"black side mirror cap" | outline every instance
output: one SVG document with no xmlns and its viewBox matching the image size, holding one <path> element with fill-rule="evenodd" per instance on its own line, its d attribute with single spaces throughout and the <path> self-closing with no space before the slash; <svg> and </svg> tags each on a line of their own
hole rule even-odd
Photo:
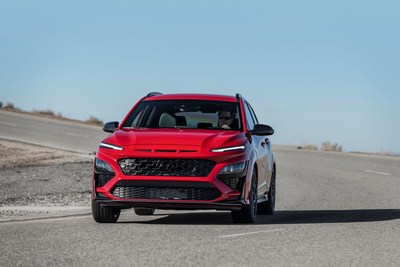
<svg viewBox="0 0 400 267">
<path fill-rule="evenodd" d="M 249 132 L 254 135 L 267 136 L 272 135 L 274 134 L 274 130 L 271 126 L 262 124 L 257 124 L 253 127 L 255 128 Z"/>
<path fill-rule="evenodd" d="M 115 132 L 118 128 L 119 124 L 119 122 L 115 121 L 111 122 L 109 122 L 105 123 L 103 127 L 103 131 L 111 133 Z"/>
</svg>

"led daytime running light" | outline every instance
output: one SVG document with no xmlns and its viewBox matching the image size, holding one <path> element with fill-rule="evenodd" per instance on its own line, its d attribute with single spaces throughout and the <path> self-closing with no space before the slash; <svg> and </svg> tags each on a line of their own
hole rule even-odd
<svg viewBox="0 0 400 267">
<path fill-rule="evenodd" d="M 102 142 L 100 144 L 101 149 L 102 148 L 107 148 L 117 150 L 121 150 L 119 151 L 123 150 L 123 148 L 118 146 L 113 145 Z"/>
<path fill-rule="evenodd" d="M 228 152 L 233 151 L 244 150 L 245 148 L 245 146 L 233 146 L 235 147 L 232 147 L 220 148 L 210 150 L 213 152 Z"/>
</svg>

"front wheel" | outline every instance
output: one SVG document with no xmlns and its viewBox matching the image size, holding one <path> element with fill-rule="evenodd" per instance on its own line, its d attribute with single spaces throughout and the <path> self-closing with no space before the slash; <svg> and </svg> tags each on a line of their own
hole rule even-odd
<svg viewBox="0 0 400 267">
<path fill-rule="evenodd" d="M 121 209 L 115 208 L 109 208 L 101 207 L 99 204 L 92 201 L 92 214 L 95 221 L 99 223 L 113 223 L 117 222 L 118 218 L 119 218 Z"/>
<path fill-rule="evenodd" d="M 242 210 L 238 211 L 231 211 L 233 221 L 236 223 L 254 223 L 256 218 L 257 210 L 257 174 L 255 170 L 253 170 L 251 185 L 250 191 L 249 194 L 249 204 L 242 208 Z"/>
</svg>

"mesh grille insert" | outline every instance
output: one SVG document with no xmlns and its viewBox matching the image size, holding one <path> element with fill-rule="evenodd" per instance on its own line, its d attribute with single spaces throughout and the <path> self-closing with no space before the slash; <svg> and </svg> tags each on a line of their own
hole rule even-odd
<svg viewBox="0 0 400 267">
<path fill-rule="evenodd" d="M 95 176 L 97 181 L 96 186 L 101 187 L 103 186 L 108 182 L 114 177 L 114 174 L 109 173 L 105 174 L 107 173 L 99 173 L 97 174 L 96 172 Z"/>
<path fill-rule="evenodd" d="M 243 187 L 243 183 L 245 179 L 245 177 L 230 177 L 218 176 L 218 179 L 224 183 L 231 188 L 235 190 L 237 190 L 241 191 L 242 187 Z"/>
<path fill-rule="evenodd" d="M 162 159 L 152 158 L 127 158 L 118 160 L 120 168 L 125 175 L 156 176 L 180 176 L 203 177 L 208 175 L 215 166 L 215 162 L 209 160 L 193 159 L 172 159 L 166 158 Z"/>
<path fill-rule="evenodd" d="M 118 198 L 143 199 L 152 199 L 175 200 L 212 200 L 217 198 L 221 196 L 221 194 L 216 188 L 188 187 L 172 187 L 150 186 L 152 187 L 144 186 L 116 186 L 112 191 L 113 195 Z"/>
</svg>

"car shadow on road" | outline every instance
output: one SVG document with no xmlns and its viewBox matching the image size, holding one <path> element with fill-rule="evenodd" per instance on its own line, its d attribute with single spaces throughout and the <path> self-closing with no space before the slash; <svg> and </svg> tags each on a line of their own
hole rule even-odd
<svg viewBox="0 0 400 267">
<path fill-rule="evenodd" d="M 267 224 L 271 225 L 276 224 L 321 224 L 367 222 L 387 221 L 390 220 L 400 219 L 400 209 L 367 209 L 363 210 L 302 210 L 276 211 L 274 215 L 270 216 L 257 216 L 256 224 Z M 142 217 L 148 219 L 146 220 L 123 221 L 122 223 L 158 224 L 197 225 L 220 225 L 233 224 L 231 217 L 229 212 L 214 212 L 192 213 L 162 214 L 163 212 L 156 214 L 157 218 L 151 220 L 151 216 Z"/>
<path fill-rule="evenodd" d="M 386 221 L 391 220 L 400 219 L 400 209 L 368 209 L 362 210 L 310 210 L 288 211 L 277 211 L 275 215 L 271 216 L 265 216 L 261 217 L 261 223 L 268 224 L 310 224 L 333 223 L 344 223 L 367 222 Z"/>
</svg>

